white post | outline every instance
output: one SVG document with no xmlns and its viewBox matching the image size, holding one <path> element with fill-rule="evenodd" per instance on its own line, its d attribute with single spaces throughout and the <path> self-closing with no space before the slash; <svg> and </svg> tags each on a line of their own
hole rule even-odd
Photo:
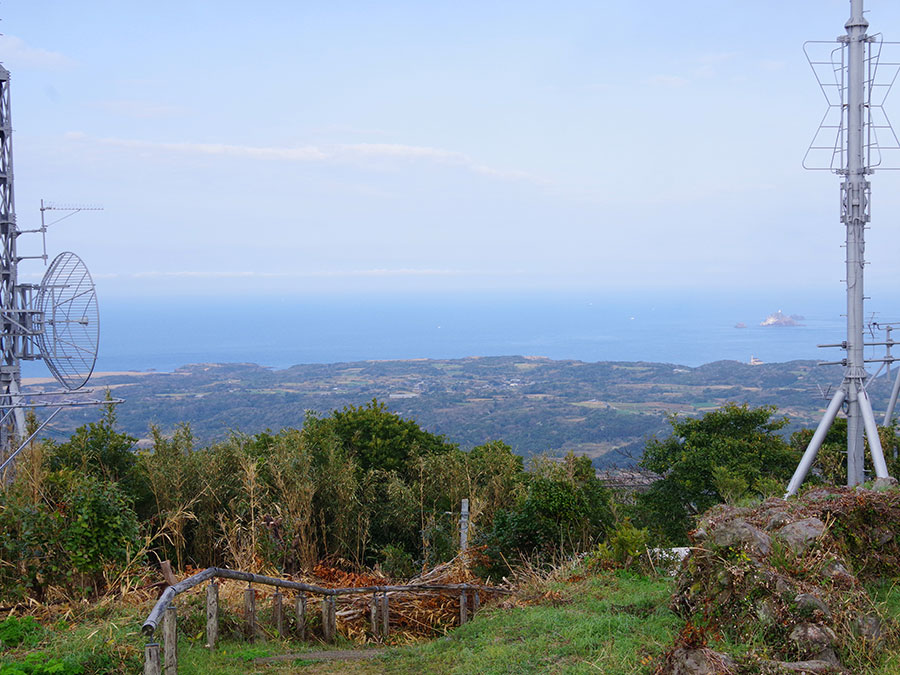
<svg viewBox="0 0 900 675">
<path fill-rule="evenodd" d="M 463 553 L 467 550 L 468 538 L 469 514 L 469 499 L 462 499 L 460 525 L 460 549 Z"/>
</svg>

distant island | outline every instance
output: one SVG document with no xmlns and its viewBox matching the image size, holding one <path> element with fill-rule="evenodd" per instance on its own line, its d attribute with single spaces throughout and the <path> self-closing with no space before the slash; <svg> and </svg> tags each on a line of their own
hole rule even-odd
<svg viewBox="0 0 900 675">
<path fill-rule="evenodd" d="M 764 327 L 773 326 L 783 326 L 787 327 L 796 326 L 801 326 L 800 321 L 804 320 L 804 317 L 799 315 L 785 315 L 781 310 L 767 316 L 759 325 Z"/>
</svg>

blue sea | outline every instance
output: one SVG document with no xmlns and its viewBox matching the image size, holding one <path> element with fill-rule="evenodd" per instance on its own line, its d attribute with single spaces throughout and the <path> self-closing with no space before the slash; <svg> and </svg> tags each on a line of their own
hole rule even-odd
<svg viewBox="0 0 900 675">
<path fill-rule="evenodd" d="M 722 359 L 749 361 L 752 355 L 766 362 L 806 359 L 839 360 L 840 350 L 816 349 L 818 343 L 840 342 L 844 336 L 843 293 L 837 286 L 831 294 L 733 293 L 648 293 L 625 295 L 614 293 L 409 294 L 389 296 L 273 297 L 101 299 L 101 342 L 96 371 L 145 370 L 170 371 L 186 364 L 204 362 L 251 362 L 280 369 L 302 363 L 325 363 L 376 359 L 457 358 L 470 356 L 529 355 L 589 361 L 653 361 L 695 366 Z M 760 322 L 777 310 L 803 316 L 798 327 L 760 327 Z M 888 312 L 900 303 L 888 302 L 883 309 L 869 302 L 870 317 L 883 321 L 900 316 Z M 25 376 L 42 376 L 42 364 L 25 364 Z"/>
</svg>

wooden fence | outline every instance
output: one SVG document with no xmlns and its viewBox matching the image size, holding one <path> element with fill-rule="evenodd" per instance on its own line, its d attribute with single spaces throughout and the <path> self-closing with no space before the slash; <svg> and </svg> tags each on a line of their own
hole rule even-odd
<svg viewBox="0 0 900 675">
<path fill-rule="evenodd" d="M 149 640 L 145 646 L 144 675 L 177 675 L 177 641 L 175 597 L 205 582 L 209 582 L 206 591 L 206 640 L 209 649 L 214 650 L 218 637 L 218 586 L 214 579 L 230 579 L 246 581 L 248 586 L 244 593 L 244 608 L 245 630 L 248 637 L 253 640 L 257 631 L 256 608 L 256 590 L 252 587 L 253 583 L 278 588 L 272 598 L 272 613 L 276 631 L 282 636 L 286 635 L 284 624 L 284 597 L 280 589 L 295 590 L 294 606 L 298 639 L 307 640 L 308 595 L 321 596 L 321 637 L 326 642 L 333 642 L 336 631 L 336 597 L 343 595 L 372 593 L 369 608 L 372 634 L 384 640 L 388 636 L 390 611 L 388 593 L 397 592 L 429 593 L 444 592 L 455 592 L 459 594 L 459 623 L 463 625 L 480 607 L 480 594 L 509 594 L 510 590 L 493 587 L 468 584 L 433 584 L 359 587 L 355 588 L 328 588 L 234 570 L 211 567 L 166 588 L 143 624 L 142 631 Z M 162 622 L 162 647 L 153 637 Z"/>
</svg>

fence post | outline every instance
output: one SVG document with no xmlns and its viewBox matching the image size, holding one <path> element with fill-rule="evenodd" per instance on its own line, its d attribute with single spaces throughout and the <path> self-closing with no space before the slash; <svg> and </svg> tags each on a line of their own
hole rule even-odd
<svg viewBox="0 0 900 675">
<path fill-rule="evenodd" d="M 371 629 L 373 636 L 377 638 L 379 634 L 378 617 L 378 605 L 377 592 L 373 592 L 369 605 Z"/>
<path fill-rule="evenodd" d="M 479 611 L 480 607 L 480 598 L 478 590 L 474 591 L 473 604 L 472 612 L 473 616 Z"/>
<path fill-rule="evenodd" d="M 465 589 L 463 589 L 460 594 L 459 599 L 459 622 L 461 626 L 466 623 L 468 619 L 467 612 L 467 593 Z"/>
<path fill-rule="evenodd" d="M 160 569 L 166 583 L 171 586 L 176 584 L 177 580 L 172 570 L 171 565 L 169 560 L 165 560 L 160 563 Z"/>
<path fill-rule="evenodd" d="M 335 606 L 333 596 L 327 595 L 323 597 L 322 606 L 322 622 L 323 638 L 325 642 L 329 643 L 333 641 L 336 622 L 335 613 Z"/>
<path fill-rule="evenodd" d="M 277 590 L 273 595 L 273 617 L 278 635 L 282 638 L 284 636 L 283 615 L 283 594 Z"/>
<path fill-rule="evenodd" d="M 215 649 L 218 636 L 218 584 L 212 578 L 207 586 L 206 599 L 206 613 L 207 617 L 206 628 L 207 646 L 211 651 Z"/>
<path fill-rule="evenodd" d="M 160 652 L 160 645 L 156 642 L 152 642 L 145 645 L 144 656 L 144 666 L 143 675 L 161 675 Z"/>
<path fill-rule="evenodd" d="M 296 596 L 295 603 L 297 627 L 300 640 L 305 640 L 306 636 L 306 622 L 307 602 L 307 598 L 305 594 Z"/>
<path fill-rule="evenodd" d="M 165 675 L 177 675 L 177 619 L 175 606 L 171 603 L 164 613 L 163 620 L 164 662 L 164 671 Z"/>
<path fill-rule="evenodd" d="M 336 595 L 331 595 L 329 604 L 330 606 L 329 612 L 330 628 L 332 642 L 335 638 L 336 634 Z"/>
<path fill-rule="evenodd" d="M 469 499 L 462 499 L 461 507 L 460 528 L 460 550 L 463 552 L 467 551 L 469 519 Z"/>
<path fill-rule="evenodd" d="M 245 627 L 247 636 L 251 641 L 255 640 L 256 634 L 256 608 L 255 604 L 256 592 L 254 588 L 248 586 L 244 593 Z"/>
<path fill-rule="evenodd" d="M 387 640 L 389 633 L 389 600 L 387 592 L 385 591 L 382 597 L 382 611 L 381 615 L 382 625 L 382 636 L 385 641 Z"/>
</svg>

